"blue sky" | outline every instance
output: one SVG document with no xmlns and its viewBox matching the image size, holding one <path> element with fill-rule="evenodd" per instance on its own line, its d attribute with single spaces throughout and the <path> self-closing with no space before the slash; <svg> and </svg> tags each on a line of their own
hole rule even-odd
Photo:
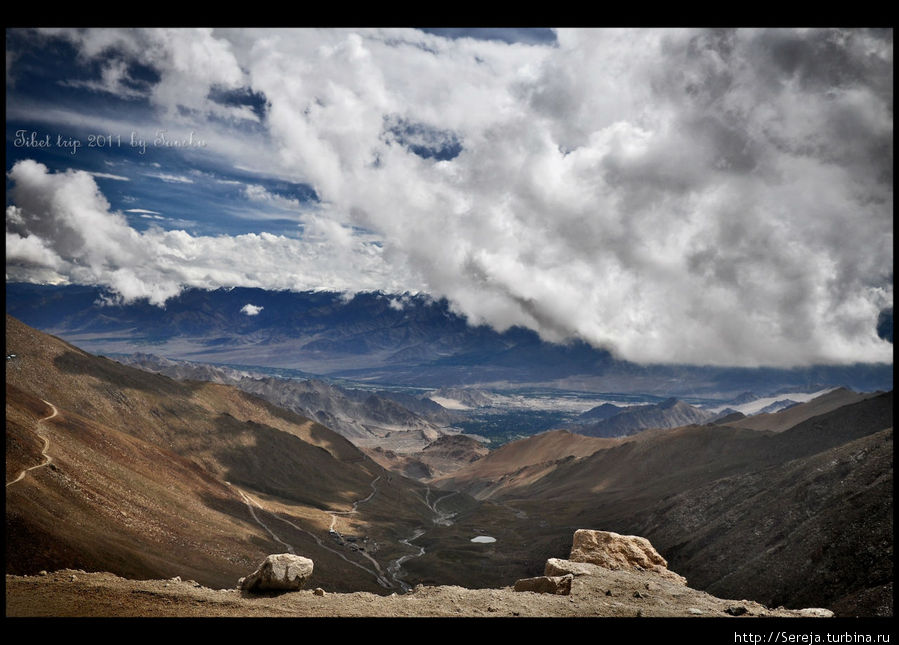
<svg viewBox="0 0 899 645">
<path fill-rule="evenodd" d="M 448 299 L 456 312 L 501 330 L 519 324 L 552 341 L 578 338 L 637 362 L 788 366 L 892 360 L 892 348 L 875 334 L 879 313 L 892 305 L 892 32 L 859 30 L 511 29 L 381 29 L 13 29 L 7 31 L 7 280 L 102 284 L 123 301 L 144 297 L 158 306 L 186 287 L 244 286 L 301 290 L 424 292 Z"/>
</svg>

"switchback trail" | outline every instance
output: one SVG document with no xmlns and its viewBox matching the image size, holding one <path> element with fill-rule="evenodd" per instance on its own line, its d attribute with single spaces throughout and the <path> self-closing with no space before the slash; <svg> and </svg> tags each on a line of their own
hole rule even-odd
<svg viewBox="0 0 899 645">
<path fill-rule="evenodd" d="M 254 503 L 260 510 L 264 510 L 262 506 L 257 502 L 248 497 L 243 491 L 236 487 L 234 487 L 242 497 L 248 508 L 254 520 L 270 534 L 273 539 L 287 548 L 289 553 L 295 554 L 294 548 L 289 544 L 280 539 L 265 523 L 261 521 L 255 512 L 253 507 Z"/>
<path fill-rule="evenodd" d="M 295 529 L 309 536 L 322 548 L 338 556 L 348 563 L 361 569 L 372 575 L 382 587 L 388 588 L 393 587 L 385 577 L 378 563 L 366 553 L 359 552 L 373 562 L 376 568 L 375 570 L 369 568 L 364 565 L 349 559 L 341 552 L 327 545 L 323 540 L 313 533 L 299 526 L 262 506 L 257 500 L 251 498 L 240 489 L 232 484 L 225 482 L 239 493 L 247 505 L 254 520 L 268 532 L 274 540 L 286 547 L 290 553 L 295 553 L 294 548 L 276 535 L 266 524 L 262 522 L 254 511 L 253 506 L 279 520 L 289 525 Z M 371 495 L 364 500 L 359 500 L 357 504 L 370 499 Z"/>
<path fill-rule="evenodd" d="M 45 403 L 52 409 L 52 414 L 38 420 L 36 432 L 44 442 L 44 446 L 41 454 L 44 459 L 42 463 L 22 470 L 14 480 L 6 483 L 6 487 L 22 480 L 27 472 L 47 465 L 52 462 L 52 458 L 48 455 L 48 451 L 50 443 L 48 438 L 40 433 L 39 430 L 42 423 L 51 419 L 57 416 L 58 412 L 57 408 L 45 400 L 41 400 Z"/>
<path fill-rule="evenodd" d="M 354 502 L 350 511 L 325 511 L 332 516 L 329 532 L 333 532 L 339 535 L 341 534 L 335 530 L 335 524 L 338 515 L 348 515 L 358 513 L 357 508 L 359 504 L 364 503 L 372 499 L 377 491 L 375 485 L 381 477 L 379 474 L 370 484 L 372 491 L 368 496 L 363 499 L 358 500 Z"/>
</svg>

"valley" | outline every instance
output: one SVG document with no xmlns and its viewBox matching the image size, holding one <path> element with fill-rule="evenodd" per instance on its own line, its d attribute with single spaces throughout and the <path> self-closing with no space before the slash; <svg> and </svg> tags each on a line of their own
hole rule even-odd
<svg viewBox="0 0 899 645">
<path fill-rule="evenodd" d="M 586 526 L 648 537 L 691 584 L 725 597 L 748 597 L 770 606 L 823 606 L 845 615 L 892 615 L 892 393 L 858 393 L 840 388 L 792 394 L 798 400 L 780 410 L 746 417 L 737 408 L 754 404 L 761 410 L 771 404 L 745 394 L 735 401 L 693 401 L 700 407 L 652 396 L 474 388 L 411 391 L 358 389 L 313 380 L 283 379 L 220 367 L 143 356 L 130 362 L 169 370 L 178 380 L 91 355 L 7 317 L 7 369 L 7 473 L 18 473 L 7 484 L 7 573 L 22 575 L 63 568 L 105 571 L 129 578 L 191 578 L 206 586 L 228 588 L 268 552 L 302 553 L 317 562 L 312 584 L 334 592 L 409 593 L 417 584 L 499 589 L 517 578 L 540 575 L 545 560 L 566 553 L 572 532 Z M 303 393 L 296 398 L 337 419 L 365 410 L 368 429 L 387 422 L 395 425 L 381 437 L 433 428 L 433 440 L 397 442 L 392 450 L 352 435 L 352 424 L 339 435 L 307 415 L 275 405 L 284 392 Z M 576 433 L 603 415 L 607 419 L 681 408 L 702 411 L 703 424 L 650 428 L 612 438 Z M 521 418 L 531 412 L 562 415 L 569 429 L 520 434 L 488 443 L 456 426 Z"/>
</svg>

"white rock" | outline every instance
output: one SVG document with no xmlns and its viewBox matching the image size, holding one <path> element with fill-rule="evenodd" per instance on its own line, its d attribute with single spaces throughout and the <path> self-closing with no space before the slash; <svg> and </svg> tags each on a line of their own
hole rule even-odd
<svg viewBox="0 0 899 645">
<path fill-rule="evenodd" d="M 312 575 L 313 569 L 313 561 L 308 558 L 287 553 L 270 555 L 260 565 L 257 570 L 245 578 L 241 578 L 239 582 L 239 588 L 246 591 L 290 591 L 302 589 Z"/>
<path fill-rule="evenodd" d="M 580 529 L 575 532 L 570 557 L 570 561 L 591 563 L 612 570 L 642 570 L 651 571 L 667 579 L 686 584 L 686 579 L 667 569 L 667 562 L 655 549 L 647 539 L 639 536 L 626 536 L 606 531 Z"/>
</svg>

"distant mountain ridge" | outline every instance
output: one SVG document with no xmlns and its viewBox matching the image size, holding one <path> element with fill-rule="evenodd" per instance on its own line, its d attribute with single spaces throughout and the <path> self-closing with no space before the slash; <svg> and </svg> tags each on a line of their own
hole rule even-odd
<svg viewBox="0 0 899 645">
<path fill-rule="evenodd" d="M 443 435 L 457 433 L 446 424 L 441 423 L 452 419 L 451 414 L 432 401 L 419 401 L 410 395 L 402 399 L 404 403 L 415 406 L 420 412 L 414 412 L 399 402 L 373 392 L 347 389 L 314 379 L 279 379 L 244 370 L 167 359 L 144 353 L 115 357 L 118 362 L 183 380 L 201 380 L 233 385 L 277 405 L 306 416 L 339 433 L 361 447 L 378 447 L 396 452 L 412 452 L 421 450 Z"/>
<path fill-rule="evenodd" d="M 401 385 L 434 387 L 502 383 L 534 383 L 595 392 L 635 392 L 665 396 L 735 395 L 748 391 L 769 393 L 798 387 L 807 391 L 839 382 L 861 391 L 892 389 L 892 365 L 822 366 L 789 370 L 760 368 L 742 369 L 655 365 L 643 366 L 617 360 L 607 351 L 576 341 L 562 345 L 544 342 L 532 331 L 514 327 L 500 334 L 487 326 L 471 326 L 444 301 L 411 294 L 358 293 L 350 298 L 338 293 L 269 291 L 247 288 L 213 290 L 187 289 L 160 308 L 139 301 L 126 305 L 103 304 L 110 296 L 100 288 L 73 285 L 63 286 L 6 283 L 7 312 L 37 328 L 57 335 L 91 352 L 128 354 L 148 350 L 162 356 L 205 362 L 292 368 L 308 373 Z M 256 316 L 240 313 L 247 303 L 262 308 Z"/>
<path fill-rule="evenodd" d="M 673 428 L 687 425 L 704 423 L 716 415 L 673 398 L 669 398 L 657 404 L 622 407 L 616 411 L 605 408 L 602 413 L 611 415 L 597 422 L 589 423 L 590 419 L 594 418 L 602 406 L 590 410 L 579 417 L 589 422 L 570 426 L 570 430 L 587 436 L 600 437 L 616 437 L 625 436 L 651 428 Z"/>
</svg>

